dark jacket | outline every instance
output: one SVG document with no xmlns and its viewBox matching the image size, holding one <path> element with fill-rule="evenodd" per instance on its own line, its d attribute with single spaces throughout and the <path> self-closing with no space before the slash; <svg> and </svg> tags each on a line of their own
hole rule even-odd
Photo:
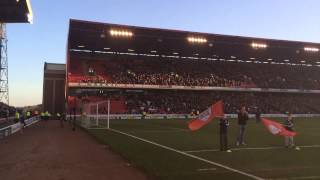
<svg viewBox="0 0 320 180">
<path fill-rule="evenodd" d="M 239 112 L 238 115 L 238 124 L 241 125 L 246 125 L 247 123 L 248 118 L 249 120 L 248 115 L 247 113 L 243 113 Z"/>
<path fill-rule="evenodd" d="M 261 115 L 261 114 L 260 110 L 257 109 L 255 113 L 255 117 L 257 121 L 260 121 Z"/>
<path fill-rule="evenodd" d="M 225 119 L 221 118 L 219 123 L 220 127 L 220 134 L 226 134 L 227 132 L 227 128 L 228 130 L 229 123 L 228 119 Z"/>
</svg>

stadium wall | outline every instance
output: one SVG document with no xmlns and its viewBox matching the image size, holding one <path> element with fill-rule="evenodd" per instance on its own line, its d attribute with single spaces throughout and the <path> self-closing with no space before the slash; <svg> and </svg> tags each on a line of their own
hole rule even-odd
<svg viewBox="0 0 320 180">
<path fill-rule="evenodd" d="M 60 64 L 46 63 L 45 61 L 44 68 L 43 90 L 43 98 L 42 102 L 43 106 L 43 111 L 47 111 L 53 114 L 60 113 L 64 113 L 65 111 L 65 76 L 65 66 L 64 64 Z"/>
</svg>

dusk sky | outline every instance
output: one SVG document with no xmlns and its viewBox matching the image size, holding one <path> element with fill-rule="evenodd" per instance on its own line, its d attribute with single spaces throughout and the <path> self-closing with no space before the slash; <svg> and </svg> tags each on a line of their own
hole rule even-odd
<svg viewBox="0 0 320 180">
<path fill-rule="evenodd" d="M 221 34 L 246 36 L 279 39 L 315 42 L 320 43 L 320 0 L 314 0 L 194 0 L 58 0 L 54 1 L 46 0 L 31 0 L 31 3 L 34 15 L 34 20 L 33 24 L 11 24 L 7 26 L 8 44 L 10 104 L 15 106 L 30 105 L 38 104 L 42 103 L 43 69 L 44 62 L 65 63 L 66 57 L 66 46 L 69 18 L 77 19 L 129 25 L 174 29 Z"/>
</svg>

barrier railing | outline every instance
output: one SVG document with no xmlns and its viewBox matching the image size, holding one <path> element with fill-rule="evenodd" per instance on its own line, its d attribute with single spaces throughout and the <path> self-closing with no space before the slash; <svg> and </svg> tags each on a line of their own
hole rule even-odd
<svg viewBox="0 0 320 180">
<path fill-rule="evenodd" d="M 11 125 L 10 125 L 6 127 L 0 129 L 0 139 L 4 138 L 5 137 L 9 136 L 19 131 L 23 128 L 21 123 L 19 122 L 16 123 Z M 29 126 L 39 121 L 40 120 L 39 116 L 35 116 L 31 118 L 25 120 L 26 126 Z"/>
</svg>

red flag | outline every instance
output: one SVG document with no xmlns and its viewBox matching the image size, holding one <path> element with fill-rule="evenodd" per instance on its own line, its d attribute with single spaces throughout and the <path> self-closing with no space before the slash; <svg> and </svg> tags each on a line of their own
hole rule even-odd
<svg viewBox="0 0 320 180">
<path fill-rule="evenodd" d="M 200 129 L 200 128 L 209 123 L 213 120 L 214 117 L 223 117 L 224 115 L 223 107 L 223 103 L 222 101 L 218 101 L 206 110 L 200 113 L 197 118 L 190 121 L 188 125 L 189 129 L 193 131 Z"/>
<path fill-rule="evenodd" d="M 295 136 L 296 134 L 296 132 L 290 131 L 285 128 L 281 123 L 275 122 L 275 121 L 264 118 L 262 118 L 262 120 L 263 124 L 264 124 L 271 134 L 285 136 Z"/>
<path fill-rule="evenodd" d="M 213 108 L 213 113 L 214 117 L 224 117 L 224 105 L 221 99 L 220 101 L 219 101 L 214 104 L 213 103 L 212 110 Z"/>
</svg>

